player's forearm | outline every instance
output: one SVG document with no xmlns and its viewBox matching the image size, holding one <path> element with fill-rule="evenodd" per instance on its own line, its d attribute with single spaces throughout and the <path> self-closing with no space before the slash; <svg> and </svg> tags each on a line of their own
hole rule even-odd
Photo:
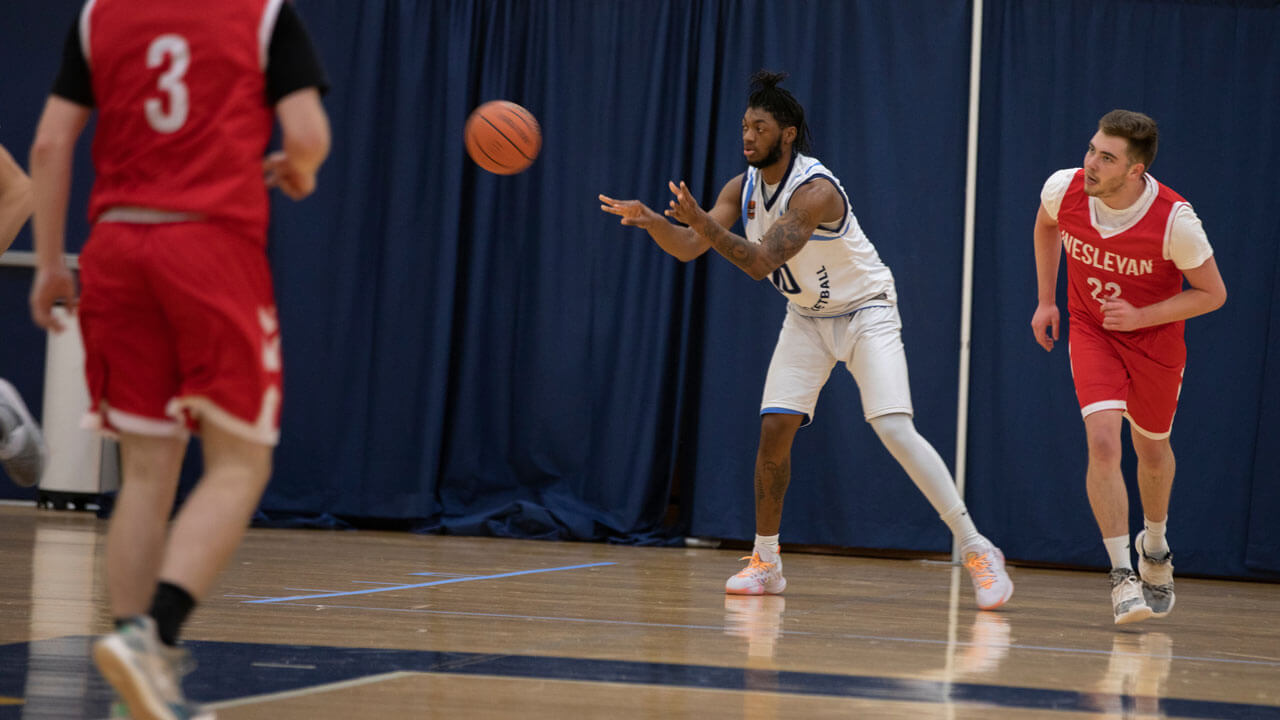
<svg viewBox="0 0 1280 720">
<path fill-rule="evenodd" d="M 327 126 L 322 128 L 315 128 L 310 132 L 303 134 L 286 135 L 282 142 L 284 152 L 291 166 L 297 171 L 311 175 L 315 175 L 327 157 L 330 149 L 330 138 Z"/>
<path fill-rule="evenodd" d="M 284 97 L 275 105 L 282 129 L 282 148 L 290 165 L 295 171 L 311 175 L 315 174 L 328 155 L 331 141 L 331 130 L 327 114 L 321 103 L 319 93 L 316 88 L 303 88 Z"/>
<path fill-rule="evenodd" d="M 700 256 L 707 250 L 707 244 L 696 232 L 689 228 L 672 224 L 663 219 L 645 228 L 650 236 L 661 249 L 670 255 L 683 262 L 687 262 Z"/>
<path fill-rule="evenodd" d="M 1055 227 L 1048 227 L 1037 225 L 1034 236 L 1035 255 L 1037 278 L 1037 294 L 1038 302 L 1043 305 L 1052 305 L 1056 303 L 1056 287 L 1061 255 L 1061 247 Z"/>
<path fill-rule="evenodd" d="M 1152 327 L 1187 319 L 1211 312 L 1221 307 L 1225 301 L 1225 295 L 1196 288 L 1187 288 L 1177 295 L 1167 299 L 1139 309 L 1139 328 Z"/>
<path fill-rule="evenodd" d="M 30 180 L 22 173 L 15 176 L 6 178 L 0 188 L 0 253 L 7 251 L 21 228 L 31 215 L 33 202 Z"/>
<path fill-rule="evenodd" d="M 769 267 L 765 251 L 762 245 L 751 242 L 745 238 L 732 233 L 708 216 L 694 231 L 721 255 L 756 280 L 765 279 L 781 262 Z"/>
<path fill-rule="evenodd" d="M 34 203 L 34 241 L 38 267 L 49 268 L 63 266 L 65 221 L 71 182 L 74 142 L 38 139 L 32 148 L 30 162 Z"/>
</svg>

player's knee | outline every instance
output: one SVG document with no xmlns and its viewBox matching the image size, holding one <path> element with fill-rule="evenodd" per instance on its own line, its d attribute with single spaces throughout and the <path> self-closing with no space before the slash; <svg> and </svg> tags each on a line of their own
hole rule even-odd
<svg viewBox="0 0 1280 720">
<path fill-rule="evenodd" d="M 1139 463 L 1147 470 L 1158 472 L 1163 472 L 1173 468 L 1175 464 L 1175 459 L 1169 441 L 1135 441 L 1134 447 Z"/>
<path fill-rule="evenodd" d="M 1092 434 L 1088 438 L 1089 463 L 1108 466 L 1119 465 L 1121 460 L 1121 445 L 1119 437 L 1108 434 Z"/>
<path fill-rule="evenodd" d="M 761 425 L 760 448 L 762 453 L 788 452 L 795 434 L 803 422 L 805 416 L 785 413 L 767 413 L 761 416 Z"/>
<path fill-rule="evenodd" d="M 896 449 L 906 447 L 915 440 L 918 435 L 911 416 L 904 413 L 895 413 L 871 418 L 867 420 L 883 444 L 892 452 Z"/>
</svg>

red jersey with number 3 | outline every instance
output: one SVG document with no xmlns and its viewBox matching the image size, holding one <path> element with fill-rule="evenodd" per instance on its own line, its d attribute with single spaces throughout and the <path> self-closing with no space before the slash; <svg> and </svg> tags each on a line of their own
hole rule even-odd
<svg viewBox="0 0 1280 720">
<path fill-rule="evenodd" d="M 1165 300 L 1182 292 L 1183 276 L 1173 261 L 1163 257 L 1174 214 L 1180 205 L 1187 203 L 1180 195 L 1157 181 L 1157 195 L 1148 211 L 1129 228 L 1105 237 L 1095 228 L 1088 195 L 1083 192 L 1084 172 L 1083 168 L 1076 173 L 1064 195 L 1058 213 L 1058 226 L 1067 261 L 1068 307 L 1072 321 L 1088 321 L 1101 328 L 1103 322 L 1102 303 L 1109 298 L 1120 298 L 1139 308 Z M 1176 326 L 1179 337 L 1184 320 L 1159 327 Z"/>
<path fill-rule="evenodd" d="M 169 0 L 88 0 L 80 15 L 80 42 L 88 63 L 98 113 L 93 150 L 96 177 L 90 201 L 90 221 L 112 206 L 132 206 L 199 214 L 211 220 L 242 224 L 265 240 L 269 201 L 262 175 L 262 160 L 273 129 L 273 110 L 267 105 L 265 72 L 268 46 L 281 0 L 219 0 L 176 2 Z"/>
</svg>

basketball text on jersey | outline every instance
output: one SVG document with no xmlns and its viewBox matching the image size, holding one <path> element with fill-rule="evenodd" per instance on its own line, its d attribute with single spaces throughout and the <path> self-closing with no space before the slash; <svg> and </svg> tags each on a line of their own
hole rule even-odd
<svg viewBox="0 0 1280 720">
<path fill-rule="evenodd" d="M 1151 274 L 1154 270 L 1154 263 L 1152 259 L 1133 258 L 1120 255 L 1100 248 L 1076 237 L 1065 231 L 1060 230 L 1065 252 L 1075 260 L 1106 271 L 1124 275 L 1138 276 Z"/>
</svg>

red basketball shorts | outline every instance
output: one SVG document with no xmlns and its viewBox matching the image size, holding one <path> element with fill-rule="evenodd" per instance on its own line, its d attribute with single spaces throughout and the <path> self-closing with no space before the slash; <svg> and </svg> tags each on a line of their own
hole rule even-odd
<svg viewBox="0 0 1280 720">
<path fill-rule="evenodd" d="M 1083 417 L 1101 410 L 1121 409 L 1136 431 L 1152 439 L 1163 439 L 1170 435 L 1185 367 L 1186 352 L 1181 325 L 1168 325 L 1127 333 L 1106 331 L 1091 322 L 1072 319 L 1069 331 L 1069 348 L 1071 368 L 1078 399 Z"/>
<path fill-rule="evenodd" d="M 88 423 L 105 431 L 179 437 L 209 421 L 244 439 L 270 445 L 277 443 L 282 390 L 280 341 L 270 272 L 263 243 L 240 230 L 201 222 L 137 224 L 102 222 L 95 225 L 81 257 L 81 291 L 79 317 L 85 345 L 86 373 L 91 403 Z"/>
</svg>

